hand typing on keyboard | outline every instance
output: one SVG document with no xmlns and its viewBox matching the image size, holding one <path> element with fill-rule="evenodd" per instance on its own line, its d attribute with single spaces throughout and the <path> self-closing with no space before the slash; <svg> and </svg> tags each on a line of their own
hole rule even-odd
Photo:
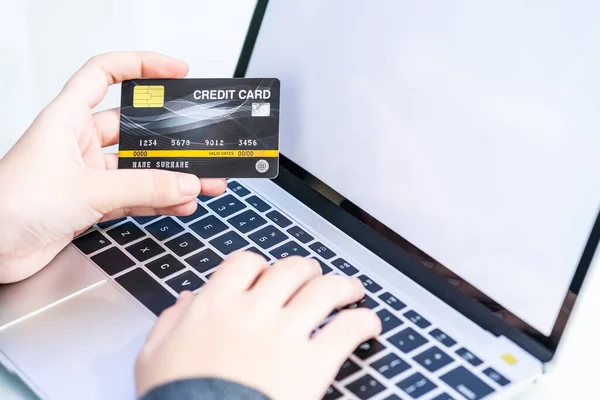
<svg viewBox="0 0 600 400">
<path fill-rule="evenodd" d="M 98 222 L 126 216 L 173 215 L 190 215 L 197 207 L 196 196 L 201 192 L 212 196 L 224 193 L 226 186 L 225 180 L 200 180 L 193 175 L 157 170 L 117 170 L 117 154 L 104 154 L 101 148 L 119 143 L 119 110 L 115 109 L 93 113 L 92 109 L 103 99 L 109 86 L 127 79 L 142 78 L 180 78 L 187 74 L 188 67 L 184 62 L 154 53 L 113 53 L 94 57 L 71 78 L 58 95 L 38 116 L 23 136 L 0 162 L 0 283 L 14 282 L 27 278 L 42 268 L 78 234 Z"/>
<path fill-rule="evenodd" d="M 233 252 L 221 265 L 196 295 L 183 291 L 176 303 L 161 314 L 136 362 L 136 376 L 138 395 L 142 396 L 153 388 L 182 378 L 213 377 L 237 382 L 258 390 L 273 399 L 300 400 L 321 399 L 344 362 L 358 346 L 381 332 L 381 322 L 374 312 L 367 308 L 344 309 L 318 330 L 314 331 L 332 311 L 364 298 L 365 289 L 360 280 L 336 275 L 322 276 L 322 269 L 317 261 L 294 256 L 289 257 L 270 266 L 263 257 L 251 252 Z"/>
</svg>

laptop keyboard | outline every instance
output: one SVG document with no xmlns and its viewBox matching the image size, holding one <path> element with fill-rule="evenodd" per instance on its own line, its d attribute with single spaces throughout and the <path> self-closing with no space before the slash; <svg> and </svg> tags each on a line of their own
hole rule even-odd
<svg viewBox="0 0 600 400">
<path fill-rule="evenodd" d="M 224 258 L 235 250 L 246 249 L 261 255 L 270 262 L 293 255 L 313 258 L 319 261 L 325 275 L 335 273 L 360 278 L 368 294 L 360 301 L 346 308 L 366 307 L 375 310 L 382 322 L 383 334 L 360 345 L 342 366 L 324 399 L 433 399 L 437 400 L 460 399 L 475 400 L 484 398 L 510 384 L 509 380 L 488 365 L 480 358 L 404 302 L 400 293 L 392 293 L 362 271 L 360 267 L 342 257 L 321 238 L 295 222 L 288 216 L 235 180 L 229 180 L 227 192 L 218 197 L 198 196 L 198 210 L 193 215 L 182 217 L 130 217 L 100 223 L 73 241 L 76 246 L 118 284 L 156 315 L 175 302 L 177 294 L 184 290 L 197 291 Z"/>
</svg>

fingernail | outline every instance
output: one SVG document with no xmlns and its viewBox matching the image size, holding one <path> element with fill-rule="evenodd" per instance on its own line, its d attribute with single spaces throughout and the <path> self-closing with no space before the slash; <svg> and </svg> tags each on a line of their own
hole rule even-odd
<svg viewBox="0 0 600 400">
<path fill-rule="evenodd" d="M 178 180 L 179 182 L 180 192 L 184 195 L 188 196 L 195 195 L 199 194 L 200 190 L 200 182 L 197 177 L 193 175 L 184 174 L 179 176 Z"/>
</svg>

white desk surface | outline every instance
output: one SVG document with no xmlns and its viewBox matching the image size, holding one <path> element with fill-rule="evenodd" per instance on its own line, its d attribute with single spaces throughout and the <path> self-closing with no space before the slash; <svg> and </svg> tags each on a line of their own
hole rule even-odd
<svg viewBox="0 0 600 400">
<path fill-rule="evenodd" d="M 3 11 L 4 23 L 0 25 L 0 48 L 10 63 L 0 63 L 0 76 L 13 78 L 0 83 L 3 95 L 0 99 L 0 120 L 3 124 L 0 139 L 0 157 L 6 152 L 45 104 L 51 100 L 74 70 L 92 55 L 106 51 L 130 49 L 151 49 L 184 58 L 189 54 L 187 46 L 158 36 L 146 37 L 132 35 L 131 21 L 127 20 L 127 9 L 135 10 L 139 21 L 145 20 L 144 11 L 150 16 L 158 7 L 162 15 L 173 11 L 179 18 L 192 15 L 195 23 L 208 34 L 195 37 L 194 52 L 205 56 L 205 62 L 190 64 L 190 76 L 198 77 L 231 76 L 254 4 L 245 0 L 177 2 L 162 3 L 158 0 L 103 0 L 101 10 L 118 10 L 106 18 L 93 20 L 85 17 L 88 13 L 77 0 L 62 0 L 46 7 L 33 0 L 14 2 L 0 0 L 0 7 Z M 600 304 L 600 278 L 595 267 L 590 274 L 570 325 L 555 369 L 519 398 L 531 400 L 577 398 L 597 397 L 597 362 L 600 358 L 600 348 L 597 338 Z M 0 366 L 0 399 L 35 399 L 34 395 L 17 379 Z M 117 87 L 111 89 L 99 109 L 117 106 L 119 102 L 119 92 Z M 65 51 L 63 46 L 56 48 L 56 43 L 68 43 L 76 39 L 80 45 L 69 45 L 69 52 Z M 23 89 L 36 84 L 36 100 L 23 96 L 33 91 Z M 128 33 L 118 32 L 118 26 L 127 27 Z M 95 22 L 102 25 L 90 29 L 89 24 Z M 72 30 L 82 33 L 74 39 Z M 10 98 L 11 104 L 2 104 Z M 180 12 L 182 8 L 192 12 Z"/>
</svg>

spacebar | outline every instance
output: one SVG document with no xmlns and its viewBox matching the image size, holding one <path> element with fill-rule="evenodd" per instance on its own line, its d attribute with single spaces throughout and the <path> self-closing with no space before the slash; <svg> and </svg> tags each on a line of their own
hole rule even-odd
<svg viewBox="0 0 600 400">
<path fill-rule="evenodd" d="M 118 283 L 157 316 L 166 308 L 174 304 L 176 299 L 175 296 L 172 295 L 156 281 L 149 276 L 142 268 L 137 268 L 115 279 Z"/>
</svg>

